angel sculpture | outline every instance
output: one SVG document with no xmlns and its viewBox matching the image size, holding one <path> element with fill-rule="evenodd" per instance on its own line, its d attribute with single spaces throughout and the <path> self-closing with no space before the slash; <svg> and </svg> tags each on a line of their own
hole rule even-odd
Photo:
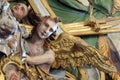
<svg viewBox="0 0 120 80">
<path fill-rule="evenodd" d="M 98 50 L 93 47 L 86 44 L 80 38 L 76 37 L 73 36 L 65 32 L 64 32 L 60 34 L 56 40 L 50 42 L 48 46 L 55 52 L 55 60 L 52 66 L 52 67 L 56 68 L 63 67 L 61 68 L 66 68 L 66 67 L 71 65 L 73 67 L 77 67 L 75 66 L 82 67 L 82 65 L 92 65 L 99 69 L 100 70 L 106 72 L 116 72 L 116 68 L 112 65 L 109 63 L 108 59 L 100 54 Z M 34 64 L 34 62 L 32 62 L 33 58 L 32 59 L 33 54 L 34 56 L 37 54 L 30 53 L 32 54 L 27 54 L 27 59 L 26 56 L 24 54 L 25 52 L 28 53 L 27 51 L 21 53 L 23 53 L 23 54 L 11 56 L 9 56 L 6 58 L 1 59 L 1 63 L 0 67 L 1 69 L 1 73 L 3 73 L 4 74 L 6 79 L 10 80 L 15 79 L 19 80 L 20 79 L 29 80 L 36 79 L 34 80 L 45 79 L 52 80 L 54 79 L 45 69 L 41 67 L 37 64 Z M 50 33 L 45 35 L 42 33 L 41 35 L 41 32 L 39 33 L 38 27 L 34 28 L 33 33 L 38 33 L 37 34 L 37 38 L 39 36 L 45 38 L 46 38 L 52 34 L 58 27 L 58 23 L 53 30 L 53 32 L 48 32 Z M 49 16 L 46 20 L 39 22 L 38 21 L 35 23 L 40 24 L 44 24 L 44 26 L 49 26 L 46 23 L 48 20 L 47 19 L 54 20 L 50 18 Z M 9 70 L 16 71 L 12 73 L 14 74 L 10 74 Z M 26 47 L 22 45 L 21 49 L 22 48 L 25 48 L 24 51 L 26 48 Z M 30 47 L 30 43 L 29 39 L 28 42 L 29 40 L 28 47 Z M 21 59 L 23 60 L 24 59 L 25 61 L 26 62 L 22 62 Z M 37 60 L 38 63 L 42 62 L 38 60 Z M 34 48 L 30 48 L 31 50 L 34 50 Z M 20 44 L 26 44 L 24 42 Z M 47 46 L 47 44 L 44 45 Z M 39 55 L 38 53 L 37 57 Z M 46 57 L 48 57 L 47 54 Z M 26 61 L 25 59 L 23 58 L 26 58 Z M 48 51 L 43 51 L 46 52 Z M 33 63 L 32 65 L 30 64 Z M 35 51 L 31 51 L 33 52 Z M 42 53 L 41 55 L 43 55 Z M 31 56 L 31 60 L 30 59 Z M 36 32 L 35 31 L 36 29 Z"/>
</svg>

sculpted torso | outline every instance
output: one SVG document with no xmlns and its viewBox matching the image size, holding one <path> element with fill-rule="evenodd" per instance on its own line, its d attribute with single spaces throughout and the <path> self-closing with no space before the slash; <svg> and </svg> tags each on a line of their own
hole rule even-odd
<svg viewBox="0 0 120 80">
<path fill-rule="evenodd" d="M 40 42 L 36 44 L 32 44 L 31 42 L 28 42 L 29 49 L 29 53 L 27 53 L 31 56 L 39 56 L 45 54 L 47 54 L 47 50 L 46 52 L 43 47 L 44 42 Z M 45 72 L 49 73 L 50 65 L 51 64 L 45 63 L 43 64 L 39 64 L 39 65 Z"/>
<path fill-rule="evenodd" d="M 45 50 L 44 52 L 43 46 L 43 42 L 42 44 L 41 42 L 37 44 L 33 44 L 29 42 L 28 41 L 29 51 L 29 55 L 32 56 L 36 56 L 44 54 Z"/>
</svg>

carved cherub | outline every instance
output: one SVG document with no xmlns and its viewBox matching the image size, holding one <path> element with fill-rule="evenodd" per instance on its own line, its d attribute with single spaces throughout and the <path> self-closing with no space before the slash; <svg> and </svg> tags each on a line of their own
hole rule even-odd
<svg viewBox="0 0 120 80">
<path fill-rule="evenodd" d="M 58 27 L 58 26 L 57 22 L 60 21 L 56 18 L 52 18 L 54 17 L 46 16 L 48 17 L 43 17 L 42 19 L 38 19 L 41 21 L 37 21 L 36 24 L 37 24 L 36 27 L 33 28 L 31 37 L 27 40 L 28 48 L 29 49 L 27 53 L 29 53 L 28 54 L 25 61 L 26 61 L 25 63 L 22 63 L 18 62 L 20 64 L 16 64 L 15 63 L 17 63 L 17 59 L 19 60 L 19 58 L 17 58 L 12 57 L 8 60 L 5 61 L 14 61 L 12 62 L 14 62 L 15 65 L 21 65 L 24 67 L 17 66 L 18 70 L 24 70 L 24 71 L 30 79 L 37 78 L 35 79 L 44 78 L 44 79 L 46 78 L 48 79 L 50 66 L 52 65 L 55 68 L 61 67 L 65 68 L 69 66 L 70 65 L 72 65 L 72 67 L 76 67 L 77 66 L 79 67 L 85 64 L 86 65 L 92 65 L 96 67 L 100 70 L 107 72 L 116 72 L 116 68 L 113 66 L 108 62 L 107 61 L 106 57 L 102 56 L 99 52 L 99 51 L 95 49 L 95 48 L 88 45 L 84 43 L 81 39 L 68 34 L 68 33 L 63 32 L 62 34 L 58 36 L 57 40 L 50 42 L 50 49 L 46 43 L 46 38 L 47 38 L 54 32 L 55 32 Z M 14 68 L 10 74 L 12 74 L 18 72 Z M 26 66 L 26 62 L 28 63 L 33 66 L 30 66 L 26 67 Z M 2 69 L 8 69 L 7 68 L 7 67 L 5 68 L 4 65 L 2 67 Z M 32 72 L 35 74 L 30 74 Z M 1 63 L 4 64 L 4 61 Z M 18 77 L 17 77 L 18 80 L 20 78 Z M 53 62 L 55 63 L 53 64 L 52 64 Z M 15 78 L 16 78 L 16 74 L 17 75 L 16 73 Z M 12 76 L 7 76 L 10 77 Z M 25 57 L 24 55 L 23 57 Z M 55 62 L 53 61 L 55 60 Z M 2 70 L 4 71 L 6 70 Z"/>
</svg>

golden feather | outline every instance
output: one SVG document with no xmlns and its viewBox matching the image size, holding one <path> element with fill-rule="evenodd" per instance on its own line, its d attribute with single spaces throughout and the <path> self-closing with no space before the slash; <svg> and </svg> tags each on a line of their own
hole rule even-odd
<svg viewBox="0 0 120 80">
<path fill-rule="evenodd" d="M 105 56 L 108 57 L 110 53 L 109 48 L 109 46 L 106 39 L 106 35 L 100 35 L 98 39 L 98 45 L 100 53 L 103 53 L 101 54 Z"/>
</svg>

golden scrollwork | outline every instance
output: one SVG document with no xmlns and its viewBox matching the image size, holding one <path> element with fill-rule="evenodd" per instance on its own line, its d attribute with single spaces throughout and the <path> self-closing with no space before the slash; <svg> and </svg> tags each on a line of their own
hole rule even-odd
<svg viewBox="0 0 120 80">
<path fill-rule="evenodd" d="M 0 66 L 1 70 L 1 74 L 3 74 L 2 78 L 5 78 L 7 72 L 6 71 L 8 70 L 6 70 L 9 65 L 13 65 L 22 73 L 20 74 L 24 74 L 29 80 L 34 80 L 32 79 L 36 80 L 45 78 L 49 80 L 53 80 L 53 77 L 47 73 L 43 71 L 40 67 L 32 65 L 32 66 L 27 64 L 26 62 L 22 62 L 21 59 L 21 57 L 19 56 L 13 56 L 11 57 L 7 57 L 2 59 L 0 63 L 2 64 Z"/>
</svg>

